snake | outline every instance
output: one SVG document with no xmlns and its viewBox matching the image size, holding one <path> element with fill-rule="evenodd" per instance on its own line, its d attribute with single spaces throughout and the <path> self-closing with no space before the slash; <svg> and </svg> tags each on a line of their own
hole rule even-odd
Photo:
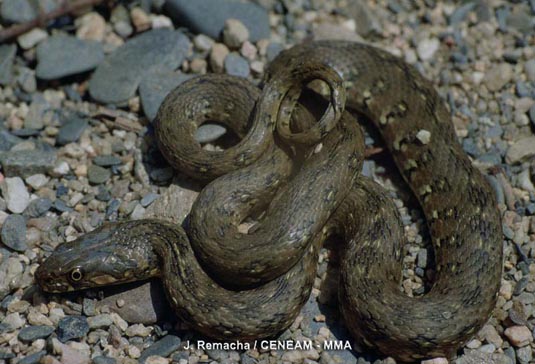
<svg viewBox="0 0 535 364">
<path fill-rule="evenodd" d="M 451 358 L 487 322 L 495 305 L 500 286 L 503 262 L 501 218 L 491 186 L 458 144 L 450 113 L 432 83 L 413 67 L 396 56 L 369 44 L 331 40 L 303 43 L 282 51 L 266 68 L 262 90 L 244 78 L 212 73 L 192 78 L 176 88 L 164 99 L 154 123 L 154 135 L 161 153 L 173 168 L 202 182 L 204 186 L 183 225 L 158 219 L 111 222 L 60 246 L 36 269 L 35 278 L 45 292 L 64 292 L 155 277 L 161 277 L 167 297 L 176 315 L 193 329 L 213 339 L 227 341 L 276 337 L 293 323 L 311 292 L 320 248 L 327 237 L 336 236 L 341 242 L 338 302 L 345 326 L 359 344 L 406 363 L 434 357 Z M 423 210 L 435 254 L 435 272 L 431 288 L 420 297 L 409 297 L 400 288 L 405 235 L 398 211 L 383 187 L 360 173 L 365 152 L 361 122 L 369 122 L 379 133 L 392 159 Z M 208 121 L 222 123 L 240 140 L 222 151 L 208 150 L 195 140 L 196 129 Z"/>
</svg>

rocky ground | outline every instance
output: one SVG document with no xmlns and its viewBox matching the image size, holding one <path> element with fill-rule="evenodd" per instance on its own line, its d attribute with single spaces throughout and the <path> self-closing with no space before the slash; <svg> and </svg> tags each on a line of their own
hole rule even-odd
<svg viewBox="0 0 535 364">
<path fill-rule="evenodd" d="M 49 21 L 45 29 L 36 28 L 0 45 L 0 156 L 1 169 L 0 227 L 0 363 L 204 363 L 396 363 L 391 359 L 356 350 L 328 351 L 320 348 L 304 351 L 261 350 L 235 351 L 186 349 L 187 340 L 199 338 L 170 315 L 158 281 L 67 295 L 46 295 L 34 284 L 33 275 L 41 259 L 62 242 L 68 241 L 108 220 L 135 219 L 172 214 L 175 219 L 184 218 L 199 188 L 170 169 L 153 144 L 151 123 L 165 94 L 196 73 L 223 72 L 259 81 L 266 64 L 285 48 L 309 39 L 346 39 L 370 42 L 404 58 L 432 80 L 451 109 L 459 142 L 480 169 L 488 174 L 503 215 L 505 261 L 501 292 L 492 319 L 459 353 L 455 363 L 533 363 L 535 311 L 535 133 L 535 1 L 485 0 L 457 2 L 390 0 L 261 0 L 239 3 L 228 0 L 135 0 L 103 3 Z M 366 162 L 364 171 L 390 189 L 403 216 L 409 242 L 406 253 L 402 287 L 408 295 L 419 295 L 427 290 L 425 276 L 432 267 L 432 251 L 421 229 L 425 222 L 384 152 Z M 348 338 L 336 308 L 334 267 L 329 250 L 323 250 L 313 295 L 294 324 L 280 338 L 319 341 Z M 0 0 L 0 16 L 3 29 L 57 8 L 59 0 Z M 208 144 L 226 133 L 219 125 L 205 125 L 198 131 L 197 140 Z M 380 142 L 369 136 L 366 144 L 380 147 Z M 442 358 L 425 363 L 447 363 Z"/>
</svg>

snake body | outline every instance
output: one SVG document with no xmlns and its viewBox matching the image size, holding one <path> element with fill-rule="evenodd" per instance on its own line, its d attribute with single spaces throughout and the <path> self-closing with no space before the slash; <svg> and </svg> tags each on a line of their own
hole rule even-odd
<svg viewBox="0 0 535 364">
<path fill-rule="evenodd" d="M 158 220 L 141 220 L 108 224 L 58 248 L 36 271 L 37 280 L 45 290 L 56 292 L 142 279 L 152 276 L 162 277 L 169 300 L 179 317 L 201 333 L 220 340 L 251 339 L 273 336 L 289 326 L 310 294 L 319 247 L 327 235 L 337 234 L 346 242 L 342 255 L 339 300 L 347 328 L 361 343 L 405 362 L 439 356 L 451 357 L 486 322 L 495 304 L 502 272 L 502 236 L 500 218 L 491 189 L 485 178 L 471 163 L 456 140 L 449 113 L 431 83 L 399 58 L 369 45 L 342 41 L 322 41 L 299 45 L 282 52 L 269 66 L 262 92 L 246 81 L 224 75 L 209 75 L 191 79 L 169 94 L 160 108 L 155 125 L 157 144 L 168 161 L 178 170 L 210 183 L 200 192 L 185 228 Z M 359 175 L 363 152 L 362 133 L 352 114 L 369 119 L 378 129 L 399 170 L 420 203 L 426 217 L 436 256 L 436 275 L 431 291 L 419 298 L 408 297 L 399 290 L 404 232 L 396 208 L 379 185 Z M 207 152 L 194 139 L 195 128 L 210 119 L 226 124 L 242 141 L 222 152 Z M 321 78 L 330 88 L 330 98 L 322 119 L 315 123 L 319 102 L 302 90 L 304 85 Z M 245 232 L 238 225 L 253 215 L 259 221 Z"/>
</svg>

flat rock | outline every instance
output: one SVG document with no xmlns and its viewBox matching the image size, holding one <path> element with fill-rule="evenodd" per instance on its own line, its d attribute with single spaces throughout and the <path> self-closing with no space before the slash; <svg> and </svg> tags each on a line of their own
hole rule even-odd
<svg viewBox="0 0 535 364">
<path fill-rule="evenodd" d="M 5 22 L 10 23 L 17 23 L 26 22 L 34 19 L 39 13 L 39 6 L 43 12 L 47 13 L 57 7 L 55 0 L 39 0 L 38 2 L 29 0 L 4 0 L 1 4 L 0 11 L 0 15 Z"/>
<path fill-rule="evenodd" d="M 179 72 L 154 70 L 146 75 L 141 82 L 139 86 L 139 94 L 144 112 L 148 119 L 152 121 L 156 117 L 159 107 L 167 95 L 180 84 L 193 77 L 192 75 L 177 73 Z"/>
<path fill-rule="evenodd" d="M 152 324 L 170 316 L 170 309 L 160 280 L 151 280 L 147 282 L 138 282 L 114 287 L 104 288 L 105 298 L 96 303 L 97 310 L 105 306 L 107 307 L 129 323 L 134 324 Z M 116 303 L 121 300 L 126 303 L 120 307 Z"/>
<path fill-rule="evenodd" d="M 483 80 L 488 89 L 493 92 L 497 91 L 501 89 L 510 81 L 513 76 L 513 70 L 511 65 L 507 63 L 503 63 L 494 66 L 487 72 Z"/>
<path fill-rule="evenodd" d="M 506 155 L 506 161 L 511 164 L 519 162 L 534 155 L 535 155 L 535 136 L 530 136 L 521 139 L 517 141 L 512 145 L 508 148 Z"/>
<path fill-rule="evenodd" d="M 25 178 L 37 174 L 45 174 L 53 169 L 57 158 L 56 151 L 28 150 L 21 150 L 19 151 L 13 151 L 2 153 L 0 155 L 0 162 L 2 165 L 3 171 L 6 177 L 19 176 Z"/>
<path fill-rule="evenodd" d="M 78 140 L 83 132 L 89 125 L 87 119 L 77 116 L 73 116 L 61 126 L 58 133 L 56 137 L 56 142 L 60 145 L 64 145 Z"/>
<path fill-rule="evenodd" d="M 163 219 L 176 224 L 181 224 L 189 213 L 194 202 L 198 195 L 197 186 L 192 183 L 175 179 L 174 183 L 170 185 L 168 189 L 156 200 L 146 210 L 145 218 L 156 218 Z"/>
<path fill-rule="evenodd" d="M 180 65 L 189 51 L 191 44 L 188 38 L 180 32 L 167 29 L 158 29 L 149 31 L 131 39 L 106 58 L 95 71 L 89 83 L 89 90 L 92 97 L 96 100 L 103 103 L 123 104 L 133 97 L 141 81 L 154 69 L 172 71 Z"/>
<path fill-rule="evenodd" d="M 269 18 L 266 10 L 260 6 L 249 2 L 244 2 L 232 0 L 167 0 L 164 8 L 167 13 L 175 22 L 188 28 L 195 33 L 201 33 L 216 39 L 219 38 L 223 29 L 227 19 L 236 19 L 241 21 L 245 25 L 249 32 L 249 41 L 254 42 L 264 38 L 269 38 L 270 34 Z"/>
<path fill-rule="evenodd" d="M 51 37 L 39 44 L 37 48 L 37 56 L 38 64 L 36 70 L 36 76 L 41 79 L 50 80 L 56 79 L 92 70 L 98 66 L 104 59 L 104 53 L 101 43 L 94 41 L 80 39 L 72 36 L 62 35 L 57 35 Z"/>
<path fill-rule="evenodd" d="M 162 338 L 143 351 L 141 355 L 138 359 L 140 363 L 144 364 L 148 357 L 154 355 L 158 355 L 164 357 L 168 356 L 180 347 L 181 341 L 179 337 L 172 335 L 167 335 Z"/>
<path fill-rule="evenodd" d="M 16 45 L 10 44 L 12 45 L 7 44 L 0 46 L 0 85 L 6 85 L 10 83 L 13 79 L 13 64 L 15 57 L 17 48 Z"/>
</svg>

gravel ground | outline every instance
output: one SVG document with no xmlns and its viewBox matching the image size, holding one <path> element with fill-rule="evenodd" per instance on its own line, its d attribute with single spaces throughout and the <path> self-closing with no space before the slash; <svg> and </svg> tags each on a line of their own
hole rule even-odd
<svg viewBox="0 0 535 364">
<path fill-rule="evenodd" d="M 240 3 L 228 0 L 136 0 L 88 9 L 50 21 L 46 30 L 35 29 L 0 47 L 0 156 L 1 169 L 0 227 L 0 363 L 219 363 L 396 363 L 393 359 L 355 350 L 261 350 L 231 351 L 187 348 L 188 340 L 202 339 L 172 317 L 158 281 L 64 295 L 46 295 L 37 288 L 32 278 L 40 260 L 62 242 L 69 241 L 108 220 L 137 219 L 150 216 L 184 219 L 199 187 L 170 169 L 153 144 L 151 122 L 165 94 L 196 73 L 223 72 L 259 81 L 265 65 L 282 49 L 309 39 L 346 39 L 370 42 L 404 58 L 432 80 L 451 109 L 457 136 L 476 166 L 488 174 L 503 215 L 505 263 L 501 289 L 494 315 L 480 332 L 460 351 L 455 363 L 534 363 L 535 285 L 535 141 L 535 1 L 474 1 L 454 2 L 394 0 L 357 1 L 345 0 L 262 0 Z M 428 289 L 426 277 L 432 269 L 432 251 L 425 232 L 423 218 L 385 153 L 379 153 L 365 163 L 364 172 L 389 188 L 403 217 L 408 238 L 402 287 L 408 295 L 420 295 Z M 349 340 L 336 308 L 336 257 L 326 248 L 321 256 L 313 294 L 294 324 L 279 338 L 298 340 Z M 0 0 L 1 27 L 33 19 L 39 12 L 36 2 L 47 12 L 57 7 L 57 0 Z M 206 125 L 199 130 L 198 140 L 209 144 L 226 132 L 218 125 Z M 369 147 L 381 146 L 372 133 L 366 140 Z M 447 363 L 442 358 L 425 363 Z"/>
</svg>

